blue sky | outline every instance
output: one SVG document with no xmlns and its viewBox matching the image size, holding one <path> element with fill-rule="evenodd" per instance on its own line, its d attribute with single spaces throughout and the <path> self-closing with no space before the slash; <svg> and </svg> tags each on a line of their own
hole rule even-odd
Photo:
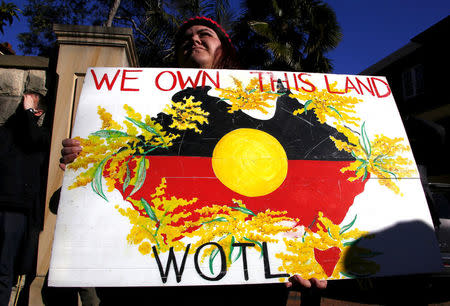
<svg viewBox="0 0 450 306">
<path fill-rule="evenodd" d="M 347 74 L 356 74 L 408 43 L 410 39 L 447 16 L 450 12 L 450 0 L 376 0 L 325 0 L 335 11 L 344 36 L 342 41 L 336 49 L 328 53 L 333 62 L 335 68 L 334 73 Z M 20 21 L 14 20 L 13 25 L 4 27 L 4 35 L 0 34 L 0 42 L 9 41 L 18 55 L 23 55 L 19 50 L 16 38 L 17 34 L 26 31 L 26 23 L 25 18 L 21 17 Z M 24 6 L 26 0 L 12 0 L 21 10 Z M 231 3 L 238 0 L 230 0 Z"/>
<path fill-rule="evenodd" d="M 356 74 L 408 43 L 410 39 L 446 17 L 450 12 L 450 0 L 379 0 L 375 1 L 369 0 L 325 0 L 335 11 L 344 36 L 339 46 L 327 55 L 333 60 L 335 68 L 334 73 L 351 74 Z"/>
</svg>

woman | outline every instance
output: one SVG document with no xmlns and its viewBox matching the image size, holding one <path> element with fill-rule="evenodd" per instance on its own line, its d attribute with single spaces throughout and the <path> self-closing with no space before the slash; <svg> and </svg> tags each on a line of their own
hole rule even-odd
<svg viewBox="0 0 450 306">
<path fill-rule="evenodd" d="M 116 302 L 122 297 L 126 296 L 126 300 L 129 301 L 129 296 L 133 296 L 138 300 L 146 296 L 158 305 L 167 295 L 167 302 L 171 302 L 170 292 L 177 291 L 175 298 L 180 296 L 193 295 L 199 299 L 195 304 L 223 305 L 231 303 L 235 305 L 251 305 L 260 303 L 264 305 L 286 305 L 287 295 L 287 288 L 293 287 L 306 288 L 312 287 L 322 289 L 326 287 L 327 282 L 314 279 L 306 280 L 296 275 L 291 277 L 286 284 L 274 284 L 239 286 L 220 286 L 194 287 L 158 288 L 151 289 L 147 288 L 99 289 L 99 296 L 105 304 Z M 217 22 L 205 17 L 195 17 L 188 20 L 180 26 L 175 37 L 175 56 L 178 66 L 182 68 L 223 69 L 239 68 L 236 52 L 230 38 L 224 29 Z M 79 142 L 74 139 L 64 139 L 60 167 L 64 170 L 66 165 L 74 160 L 82 149 Z M 214 301 L 209 300 L 214 297 Z M 126 291 L 126 295 L 122 293 Z"/>
<path fill-rule="evenodd" d="M 179 67 L 184 68 L 221 69 L 231 69 L 240 67 L 237 58 L 236 52 L 229 36 L 221 26 L 211 19 L 204 17 L 194 17 L 183 23 L 178 30 L 175 37 L 175 58 Z M 74 139 L 66 139 L 61 143 L 63 144 L 62 155 L 60 162 L 60 168 L 65 170 L 65 165 L 72 162 L 82 150 L 78 141 Z"/>
<path fill-rule="evenodd" d="M 190 68 L 232 69 L 241 68 L 238 62 L 236 52 L 229 36 L 221 26 L 211 19 L 204 17 L 194 17 L 183 23 L 178 30 L 175 39 L 175 58 L 177 62 L 177 67 Z"/>
</svg>

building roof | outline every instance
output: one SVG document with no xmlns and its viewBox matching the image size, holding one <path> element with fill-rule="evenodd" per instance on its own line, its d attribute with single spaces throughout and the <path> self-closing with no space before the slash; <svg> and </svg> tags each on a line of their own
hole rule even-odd
<svg viewBox="0 0 450 306">
<path fill-rule="evenodd" d="M 5 42 L 0 44 L 0 55 L 15 55 L 15 51 L 12 48 L 11 44 L 7 43 L 9 42 Z"/>
<path fill-rule="evenodd" d="M 358 74 L 363 75 L 369 75 L 378 74 L 382 70 L 388 66 L 394 63 L 398 60 L 410 54 L 416 50 L 426 42 L 434 39 L 438 36 L 443 37 L 447 37 L 450 30 L 450 16 L 448 16 L 427 29 L 410 39 L 410 42 L 404 46 L 385 57 L 376 63 L 367 68 Z"/>
<path fill-rule="evenodd" d="M 421 44 L 413 42 L 409 42 L 409 43 L 374 64 L 359 73 L 361 75 L 369 75 L 376 74 L 383 69 L 388 66 L 400 59 L 410 54 L 416 50 L 421 46 Z"/>
</svg>

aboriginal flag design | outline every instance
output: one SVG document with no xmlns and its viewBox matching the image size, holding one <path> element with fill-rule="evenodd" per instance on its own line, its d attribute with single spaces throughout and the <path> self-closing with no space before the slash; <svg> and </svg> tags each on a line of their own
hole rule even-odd
<svg viewBox="0 0 450 306">
<path fill-rule="evenodd" d="M 152 252 L 167 252 L 171 250 L 182 250 L 192 243 L 192 250 L 210 242 L 218 243 L 225 250 L 228 266 L 241 255 L 235 251 L 235 242 L 251 243 L 259 252 L 263 252 L 263 244 L 277 241 L 285 244 L 285 249 L 276 255 L 283 261 L 278 271 L 301 274 L 305 277 L 332 278 L 345 278 L 342 255 L 363 233 L 353 227 L 356 217 L 348 224 L 340 226 L 356 196 L 362 192 L 370 174 L 366 169 L 363 179 L 355 179 L 350 171 L 344 171 L 358 157 L 351 151 L 337 148 L 339 142 L 348 144 L 349 138 L 335 128 L 319 120 L 316 113 L 307 110 L 307 101 L 304 106 L 286 90 L 281 92 L 245 90 L 246 98 L 241 99 L 240 93 L 232 92 L 237 98 L 248 102 L 257 96 L 260 104 L 269 107 L 264 98 L 276 99 L 274 114 L 270 119 L 258 119 L 237 108 L 225 98 L 212 96 L 210 87 L 187 88 L 175 94 L 164 110 L 155 117 L 144 117 L 125 104 L 125 128 L 113 120 L 112 115 L 99 106 L 98 113 L 102 121 L 102 128 L 81 141 L 84 150 L 72 165 L 72 169 L 89 168 L 86 172 L 79 174 L 69 189 L 90 184 L 96 194 L 108 201 L 104 191 L 105 182 L 109 191 L 118 190 L 131 207 L 115 206 L 121 215 L 128 217 L 132 227 L 127 239 L 130 244 L 139 245 L 138 249 L 144 256 Z M 372 274 L 380 268 L 372 261 L 356 268 L 359 276 Z M 202 256 L 208 259 L 211 273 L 217 250 L 209 249 Z M 264 113 L 265 109 L 254 103 L 250 109 Z M 340 116 L 339 110 L 328 107 Z"/>
<path fill-rule="evenodd" d="M 97 205 L 108 205 L 130 222 L 116 231 L 128 231 L 126 241 L 144 256 L 156 257 L 163 253 L 174 258 L 174 252 L 193 256 L 201 261 L 211 277 L 218 280 L 225 274 L 216 270 L 220 261 L 221 271 L 245 256 L 244 244 L 253 255 L 262 254 L 266 268 L 269 254 L 273 260 L 275 275 L 265 270 L 264 277 L 284 279 L 287 275 L 298 274 L 305 278 L 334 279 L 374 276 L 381 269 L 376 259 L 380 252 L 365 247 L 364 239 L 372 239 L 375 235 L 358 228 L 360 216 L 350 208 L 372 175 L 376 183 L 401 196 L 398 179 L 417 175 L 410 157 L 410 148 L 402 137 L 392 138 L 369 129 L 365 121 L 358 117 L 366 108 L 358 103 L 366 101 L 351 94 L 339 94 L 327 88 L 312 91 L 284 89 L 279 80 L 276 93 L 273 84 L 263 84 L 256 78 L 241 80 L 230 75 L 234 85 L 212 89 L 208 86 L 182 89 L 169 99 L 162 95 L 150 109 L 161 111 L 152 116 L 137 112 L 127 104 L 122 105 L 125 115 L 115 108 L 114 116 L 98 102 L 96 107 L 101 124 L 85 138 L 78 137 L 83 150 L 68 169 L 76 171 L 76 177 L 69 189 L 90 185 L 93 192 L 102 199 Z M 130 96 L 123 96 L 114 104 L 121 104 Z M 136 106 L 143 107 L 140 99 Z"/>
<path fill-rule="evenodd" d="M 337 150 L 330 136 L 342 140 L 347 140 L 345 136 L 332 127 L 319 122 L 313 112 L 294 116 L 293 111 L 303 106 L 295 99 L 290 98 L 288 94 L 281 94 L 277 100 L 275 114 L 271 119 L 265 120 L 256 119 L 240 111 L 229 113 L 229 104 L 219 98 L 208 95 L 209 87 L 194 89 L 190 88 L 174 94 L 173 101 L 181 101 L 185 98 L 194 97 L 194 101 L 202 101 L 201 108 L 208 113 L 208 124 L 201 125 L 201 133 L 190 130 L 180 131 L 170 126 L 174 123 L 171 115 L 160 113 L 155 119 L 165 130 L 181 136 L 174 140 L 172 147 L 153 150 L 148 157 L 149 167 L 144 186 L 131 197 L 137 200 L 151 194 L 164 177 L 167 183 L 166 198 L 174 197 L 187 199 L 198 198 L 193 208 L 222 203 L 226 200 L 238 199 L 245 203 L 247 208 L 254 212 L 264 211 L 269 208 L 273 210 L 288 211 L 288 216 L 300 219 L 299 224 L 312 227 L 320 210 L 335 224 L 339 224 L 344 218 L 356 195 L 363 191 L 365 182 L 360 180 L 353 182 L 348 181 L 350 174 L 339 172 L 342 168 L 348 166 L 354 159 L 348 152 Z M 260 133 L 270 135 L 269 152 L 278 142 L 279 150 L 285 152 L 271 157 L 269 161 L 260 161 L 268 158 L 266 150 L 260 148 L 252 142 Z M 218 145 L 225 136 L 231 134 L 233 139 L 225 143 L 222 156 L 213 156 Z M 260 186 L 272 177 L 281 176 L 255 192 L 247 191 L 253 188 L 252 184 Z M 222 166 L 222 174 L 219 166 L 213 167 L 214 160 L 228 159 L 232 161 Z M 117 190 L 123 190 L 124 199 L 131 193 L 132 187 L 124 188 L 120 183 Z M 278 164 L 282 158 L 286 158 L 286 165 L 272 168 L 272 164 Z M 233 182 L 226 182 L 230 175 Z M 253 151 L 262 151 L 261 156 Z M 235 159 L 244 161 L 233 163 Z M 260 181 L 257 176 L 264 176 Z"/>
</svg>

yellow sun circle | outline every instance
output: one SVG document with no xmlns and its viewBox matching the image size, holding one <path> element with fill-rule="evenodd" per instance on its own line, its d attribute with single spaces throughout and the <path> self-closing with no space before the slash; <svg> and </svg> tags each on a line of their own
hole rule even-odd
<svg viewBox="0 0 450 306">
<path fill-rule="evenodd" d="M 226 186 L 235 192 L 248 197 L 254 197 L 266 195 L 276 190 L 283 182 L 287 174 L 287 156 L 281 144 L 272 136 L 262 131 L 254 129 L 242 128 L 231 131 L 220 139 L 214 149 L 212 157 L 212 167 L 217 178 Z"/>
</svg>

